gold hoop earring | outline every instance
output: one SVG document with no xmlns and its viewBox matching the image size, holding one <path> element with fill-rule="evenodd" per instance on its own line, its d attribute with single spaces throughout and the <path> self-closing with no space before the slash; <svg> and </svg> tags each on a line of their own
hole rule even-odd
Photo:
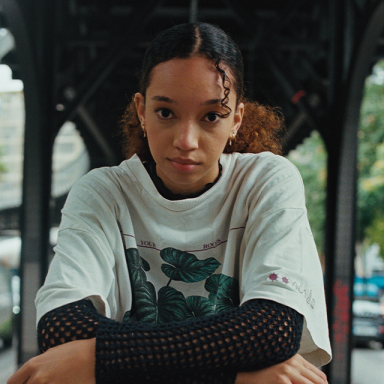
<svg viewBox="0 0 384 384">
<path fill-rule="evenodd" d="M 142 127 L 144 138 L 146 137 L 145 125 L 143 124 L 142 123 Z"/>
</svg>

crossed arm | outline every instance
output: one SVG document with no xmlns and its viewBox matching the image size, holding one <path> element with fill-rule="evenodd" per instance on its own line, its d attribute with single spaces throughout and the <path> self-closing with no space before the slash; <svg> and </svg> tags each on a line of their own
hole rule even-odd
<svg viewBox="0 0 384 384">
<path fill-rule="evenodd" d="M 33 359 L 24 366 L 9 380 L 7 384 L 26 383 L 76 383 L 70 374 L 76 373 L 76 379 L 81 384 L 138 382 L 143 383 L 219 383 L 275 383 L 327 383 L 324 374 L 296 354 L 300 344 L 302 326 L 303 322 L 302 316 L 292 309 L 268 300 L 253 300 L 229 312 L 176 324 L 168 324 L 153 326 L 137 323 L 129 323 L 123 324 L 100 316 L 89 301 L 82 300 L 48 312 L 40 321 L 38 329 L 39 345 L 43 354 Z M 68 370 L 68 364 L 75 364 L 77 370 Z M 282 379 L 289 378 L 296 381 L 277 381 Z"/>
</svg>

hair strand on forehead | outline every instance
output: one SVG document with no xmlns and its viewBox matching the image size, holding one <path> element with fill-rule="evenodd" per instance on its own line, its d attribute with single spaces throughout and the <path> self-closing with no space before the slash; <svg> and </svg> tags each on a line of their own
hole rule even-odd
<svg viewBox="0 0 384 384">
<path fill-rule="evenodd" d="M 227 117 L 231 112 L 231 108 L 227 105 L 229 100 L 229 96 L 231 84 L 230 78 L 227 76 L 225 71 L 219 66 L 221 60 L 217 60 L 215 64 L 215 67 L 220 74 L 221 75 L 224 91 L 224 97 L 221 101 L 221 104 L 224 109 L 227 110 L 227 113 L 223 115 L 223 117 Z"/>
</svg>

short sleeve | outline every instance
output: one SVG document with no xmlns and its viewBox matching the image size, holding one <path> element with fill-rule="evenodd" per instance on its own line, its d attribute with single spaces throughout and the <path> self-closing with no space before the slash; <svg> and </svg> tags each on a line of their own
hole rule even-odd
<svg viewBox="0 0 384 384">
<path fill-rule="evenodd" d="M 60 225 L 57 245 L 54 250 L 55 254 L 51 264 L 44 284 L 38 292 L 35 303 L 37 310 L 37 322 L 46 313 L 53 309 L 72 302 L 87 298 L 91 300 L 98 312 L 108 317 L 115 317 L 119 305 L 116 301 L 118 297 L 116 277 L 116 260 L 124 259 L 124 247 L 121 238 L 121 232 L 118 226 L 113 199 L 109 198 L 110 194 L 100 181 L 100 174 L 92 172 L 76 183 L 70 192 L 62 212 L 62 220 Z M 125 264 L 119 268 L 125 268 L 123 273 L 128 276 Z M 117 257 L 118 252 L 122 255 Z"/>
<path fill-rule="evenodd" d="M 242 302 L 257 298 L 269 299 L 289 306 L 303 315 L 305 320 L 301 345 L 299 353 L 308 360 L 319 367 L 330 361 L 331 351 L 329 340 L 322 270 L 313 237 L 309 226 L 305 204 L 304 189 L 301 177 L 296 168 L 287 159 L 276 157 L 259 176 L 258 185 L 251 193 L 249 205 L 249 215 L 242 243 L 243 253 L 241 280 Z"/>
</svg>

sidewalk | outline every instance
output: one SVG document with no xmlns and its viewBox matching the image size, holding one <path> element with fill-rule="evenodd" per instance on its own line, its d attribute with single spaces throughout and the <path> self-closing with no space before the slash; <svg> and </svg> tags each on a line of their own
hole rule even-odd
<svg viewBox="0 0 384 384">
<path fill-rule="evenodd" d="M 16 370 L 16 346 L 15 346 L 10 349 L 0 349 L 0 384 L 6 384 L 6 383 L 8 379 Z"/>
</svg>

